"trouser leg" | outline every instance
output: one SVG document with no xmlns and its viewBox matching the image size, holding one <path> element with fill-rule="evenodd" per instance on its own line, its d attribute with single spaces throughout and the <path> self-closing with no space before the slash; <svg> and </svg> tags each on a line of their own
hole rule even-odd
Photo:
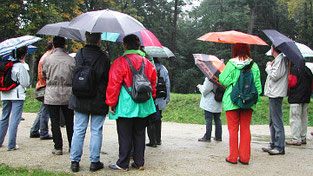
<svg viewBox="0 0 313 176">
<path fill-rule="evenodd" d="M 240 136 L 239 153 L 239 157 L 242 162 L 244 162 L 248 163 L 250 159 L 251 147 L 251 138 L 250 125 L 252 113 L 252 109 L 241 109 L 240 114 Z"/>
<path fill-rule="evenodd" d="M 221 116 L 221 113 L 214 113 L 215 130 L 215 139 L 218 140 L 222 140 L 222 124 L 220 116 Z"/>
<path fill-rule="evenodd" d="M 51 126 L 53 138 L 54 146 L 55 149 L 59 150 L 63 149 L 63 145 L 62 136 L 60 128 L 60 106 L 58 105 L 48 105 L 48 109 L 50 117 L 51 122 Z"/>
<path fill-rule="evenodd" d="M 64 115 L 65 122 L 66 128 L 67 136 L 69 147 L 69 148 L 71 147 L 71 143 L 73 134 L 73 123 L 74 115 L 74 111 L 68 108 L 68 105 L 62 105 L 61 108 Z"/>
<path fill-rule="evenodd" d="M 86 130 L 88 126 L 89 119 L 89 115 L 87 114 L 82 113 L 78 112 L 75 112 L 74 135 L 73 133 L 73 136 L 71 146 L 71 152 L 70 150 L 71 155 L 70 160 L 73 161 L 80 162 L 83 151 L 83 147 L 86 131 Z"/>
<path fill-rule="evenodd" d="M 230 111 L 226 111 L 227 122 L 229 134 L 229 147 L 230 153 L 228 157 L 228 160 L 232 162 L 237 162 L 238 156 L 238 138 L 239 120 L 239 111 L 237 110 L 232 110 Z"/>
<path fill-rule="evenodd" d="M 134 156 L 133 158 L 136 165 L 140 167 L 144 165 L 144 160 L 145 142 L 145 129 L 146 119 L 144 118 L 134 118 L 133 132 L 132 137 L 133 137 L 134 151 Z"/>
<path fill-rule="evenodd" d="M 301 123 L 301 127 L 302 127 L 300 135 L 301 135 L 301 140 L 305 140 L 306 138 L 307 131 L 308 121 L 308 110 L 309 104 L 307 103 L 303 103 L 302 106 L 302 110 Z"/>
<path fill-rule="evenodd" d="M 118 137 L 119 147 L 119 158 L 117 162 L 115 163 L 119 166 L 123 168 L 127 168 L 129 167 L 130 155 L 131 148 L 133 140 L 132 142 L 132 140 L 133 126 L 134 122 L 133 118 L 122 118 L 120 117 L 116 120 Z"/>
<path fill-rule="evenodd" d="M 46 105 L 42 103 L 42 112 L 40 118 L 40 135 L 41 137 L 45 137 L 49 135 L 49 131 L 48 124 L 50 116 L 47 108 L 47 105 Z"/>
<path fill-rule="evenodd" d="M 280 151 L 284 150 L 285 146 L 285 134 L 283 122 L 282 105 L 283 98 L 271 98 L 269 99 L 270 107 L 270 117 L 271 121 L 270 125 L 273 133 L 271 133 L 272 138 L 272 142 L 275 148 L 276 148 Z"/>
<path fill-rule="evenodd" d="M 11 114 L 12 106 L 12 102 L 8 100 L 3 100 L 2 103 L 2 115 L 0 121 L 0 145 L 1 147 L 3 143 L 9 126 L 9 119 Z"/>
<path fill-rule="evenodd" d="M 205 112 L 206 128 L 206 132 L 204 136 L 205 139 L 207 140 L 211 140 L 212 122 L 213 114 L 214 113 L 212 113 L 208 111 L 203 111 Z"/>
<path fill-rule="evenodd" d="M 103 124 L 105 119 L 105 115 L 91 115 L 91 121 L 90 128 L 91 132 L 90 147 L 90 161 L 92 162 L 96 162 L 100 161 L 100 154 L 102 143 L 102 138 Z"/>
<path fill-rule="evenodd" d="M 301 142 L 301 122 L 302 108 L 301 104 L 290 104 L 290 124 L 292 140 L 297 142 Z"/>
<path fill-rule="evenodd" d="M 23 107 L 24 103 L 24 100 L 13 100 L 12 103 L 12 107 L 10 120 L 9 127 L 9 132 L 8 149 L 10 149 L 15 148 L 16 144 L 16 140 L 18 127 L 19 124 L 22 116 Z"/>
</svg>

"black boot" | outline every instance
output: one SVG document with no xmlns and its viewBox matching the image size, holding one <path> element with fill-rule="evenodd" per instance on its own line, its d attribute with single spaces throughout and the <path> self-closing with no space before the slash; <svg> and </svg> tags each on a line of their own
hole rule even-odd
<svg viewBox="0 0 313 176">
<path fill-rule="evenodd" d="M 155 123 L 156 129 L 156 143 L 157 145 L 161 145 L 161 127 L 162 121 L 160 120 Z"/>
<path fill-rule="evenodd" d="M 71 163 L 71 170 L 74 172 L 78 172 L 80 167 L 79 164 L 79 162 L 73 161 Z"/>
<path fill-rule="evenodd" d="M 102 162 L 98 161 L 99 162 L 91 162 L 90 167 L 90 171 L 96 171 L 101 169 L 105 167 L 104 166 Z"/>
<path fill-rule="evenodd" d="M 157 147 L 156 142 L 156 134 L 155 125 L 155 121 L 154 123 L 150 123 L 147 127 L 147 131 L 150 142 L 147 144 L 146 145 L 146 146 L 153 147 Z"/>
</svg>

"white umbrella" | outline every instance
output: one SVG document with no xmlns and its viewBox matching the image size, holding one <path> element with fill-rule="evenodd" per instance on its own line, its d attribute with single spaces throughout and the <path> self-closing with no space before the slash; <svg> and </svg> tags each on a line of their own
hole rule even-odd
<svg viewBox="0 0 313 176">
<path fill-rule="evenodd" d="M 60 22 L 56 23 L 48 24 L 42 27 L 37 33 L 38 34 L 43 34 L 47 35 L 58 36 L 67 38 L 79 41 L 84 41 L 85 39 L 85 31 L 73 28 L 69 28 L 68 26 L 70 22 Z"/>
<path fill-rule="evenodd" d="M 21 47 L 30 45 L 42 39 L 39 37 L 29 35 L 25 35 L 20 37 L 12 38 L 5 40 L 0 43 L 0 56 L 10 53 L 13 50 Z"/>
<path fill-rule="evenodd" d="M 299 49 L 303 57 L 313 57 L 313 50 L 311 48 L 304 44 L 296 42 L 296 45 Z M 271 54 L 271 50 L 270 50 L 264 55 L 268 56 L 272 56 Z"/>
<path fill-rule="evenodd" d="M 107 9 L 103 10 L 100 10 L 88 12 L 82 14 L 76 17 L 70 21 L 69 27 L 73 27 L 76 28 L 93 33 L 102 33 L 107 32 L 114 33 L 118 33 L 126 35 L 137 31 L 144 30 L 145 28 L 139 21 L 132 17 L 126 14 L 119 12 Z"/>
<path fill-rule="evenodd" d="M 161 46 L 164 48 L 162 48 L 155 46 L 148 46 L 144 48 L 145 52 L 150 56 L 153 57 L 166 58 L 175 57 L 175 56 L 171 50 L 164 46 Z"/>
</svg>

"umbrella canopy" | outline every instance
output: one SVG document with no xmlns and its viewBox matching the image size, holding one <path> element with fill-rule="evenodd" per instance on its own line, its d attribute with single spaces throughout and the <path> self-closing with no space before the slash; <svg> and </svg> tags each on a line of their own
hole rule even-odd
<svg viewBox="0 0 313 176">
<path fill-rule="evenodd" d="M 296 46 L 297 46 L 301 53 L 304 58 L 307 57 L 313 57 L 313 50 L 309 47 L 306 45 L 301 43 L 295 42 Z M 272 56 L 271 51 L 270 49 L 265 55 L 268 56 Z"/>
<path fill-rule="evenodd" d="M 294 41 L 282 34 L 275 30 L 263 30 L 263 31 L 267 37 L 271 40 L 274 46 L 279 49 L 282 53 L 286 55 L 288 59 L 292 62 L 298 67 L 299 67 L 303 66 L 304 60 L 304 59 L 299 49 L 296 45 Z"/>
<path fill-rule="evenodd" d="M 145 47 L 144 49 L 147 54 L 152 57 L 166 58 L 175 57 L 175 56 L 171 50 L 164 46 L 162 46 L 163 48 L 152 46 L 147 46 L 149 47 Z"/>
<path fill-rule="evenodd" d="M 267 43 L 262 40 L 262 39 L 255 35 L 248 34 L 241 32 L 236 31 L 234 30 L 230 30 L 232 31 L 213 32 L 206 33 L 206 34 L 198 38 L 197 40 L 207 41 L 211 42 L 224 43 L 228 43 L 232 44 L 241 43 L 252 45 L 267 45 Z"/>
<path fill-rule="evenodd" d="M 76 17 L 70 21 L 69 27 L 77 28 L 81 30 L 86 31 L 93 33 L 103 33 L 105 32 L 118 33 L 126 35 L 130 33 L 142 30 L 145 30 L 145 27 L 138 21 L 134 18 L 126 14 L 111 10 L 107 9 L 103 10 L 100 10 L 87 12 L 80 15 Z"/>
<path fill-rule="evenodd" d="M 220 84 L 218 80 L 219 76 L 220 73 L 224 70 L 225 66 L 225 64 L 215 56 L 214 55 L 198 54 L 193 54 L 196 66 L 201 70 L 210 81 L 221 86 L 225 88 L 222 84 Z"/>
<path fill-rule="evenodd" d="M 38 34 L 50 35 L 54 36 L 58 36 L 67 38 L 79 41 L 84 41 L 85 39 L 85 31 L 73 28 L 74 27 L 70 28 L 68 27 L 70 22 L 60 22 L 56 23 L 48 24 L 42 27 L 37 33 Z"/>
<path fill-rule="evenodd" d="M 35 52 L 37 49 L 37 47 L 32 45 L 28 45 L 28 48 L 27 55 L 33 53 L 31 52 Z M 11 51 L 10 53 L 8 53 L 4 55 L 2 55 L 2 59 L 5 60 L 12 59 L 13 60 L 15 59 L 11 57 L 11 53 L 12 55 Z"/>
<path fill-rule="evenodd" d="M 155 35 L 150 31 L 145 29 L 146 30 L 143 30 L 131 33 L 132 34 L 134 34 L 138 36 L 141 42 L 141 45 L 145 47 L 149 46 L 153 46 L 162 48 L 162 46 L 161 44 Z M 117 42 L 123 42 L 123 38 L 127 35 L 122 34 L 118 37 Z"/>
<path fill-rule="evenodd" d="M 10 53 L 12 50 L 25 46 L 27 46 L 36 42 L 42 39 L 39 37 L 29 35 L 25 35 L 20 37 L 12 38 L 5 40 L 0 43 L 0 56 Z"/>
</svg>

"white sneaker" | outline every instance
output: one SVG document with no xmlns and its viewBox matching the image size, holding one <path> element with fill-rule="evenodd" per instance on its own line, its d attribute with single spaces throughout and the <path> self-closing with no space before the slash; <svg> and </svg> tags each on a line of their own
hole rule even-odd
<svg viewBox="0 0 313 176">
<path fill-rule="evenodd" d="M 19 148 L 18 144 L 17 146 L 16 144 L 15 148 L 8 149 L 7 151 L 9 151 L 18 150 Z"/>
</svg>

